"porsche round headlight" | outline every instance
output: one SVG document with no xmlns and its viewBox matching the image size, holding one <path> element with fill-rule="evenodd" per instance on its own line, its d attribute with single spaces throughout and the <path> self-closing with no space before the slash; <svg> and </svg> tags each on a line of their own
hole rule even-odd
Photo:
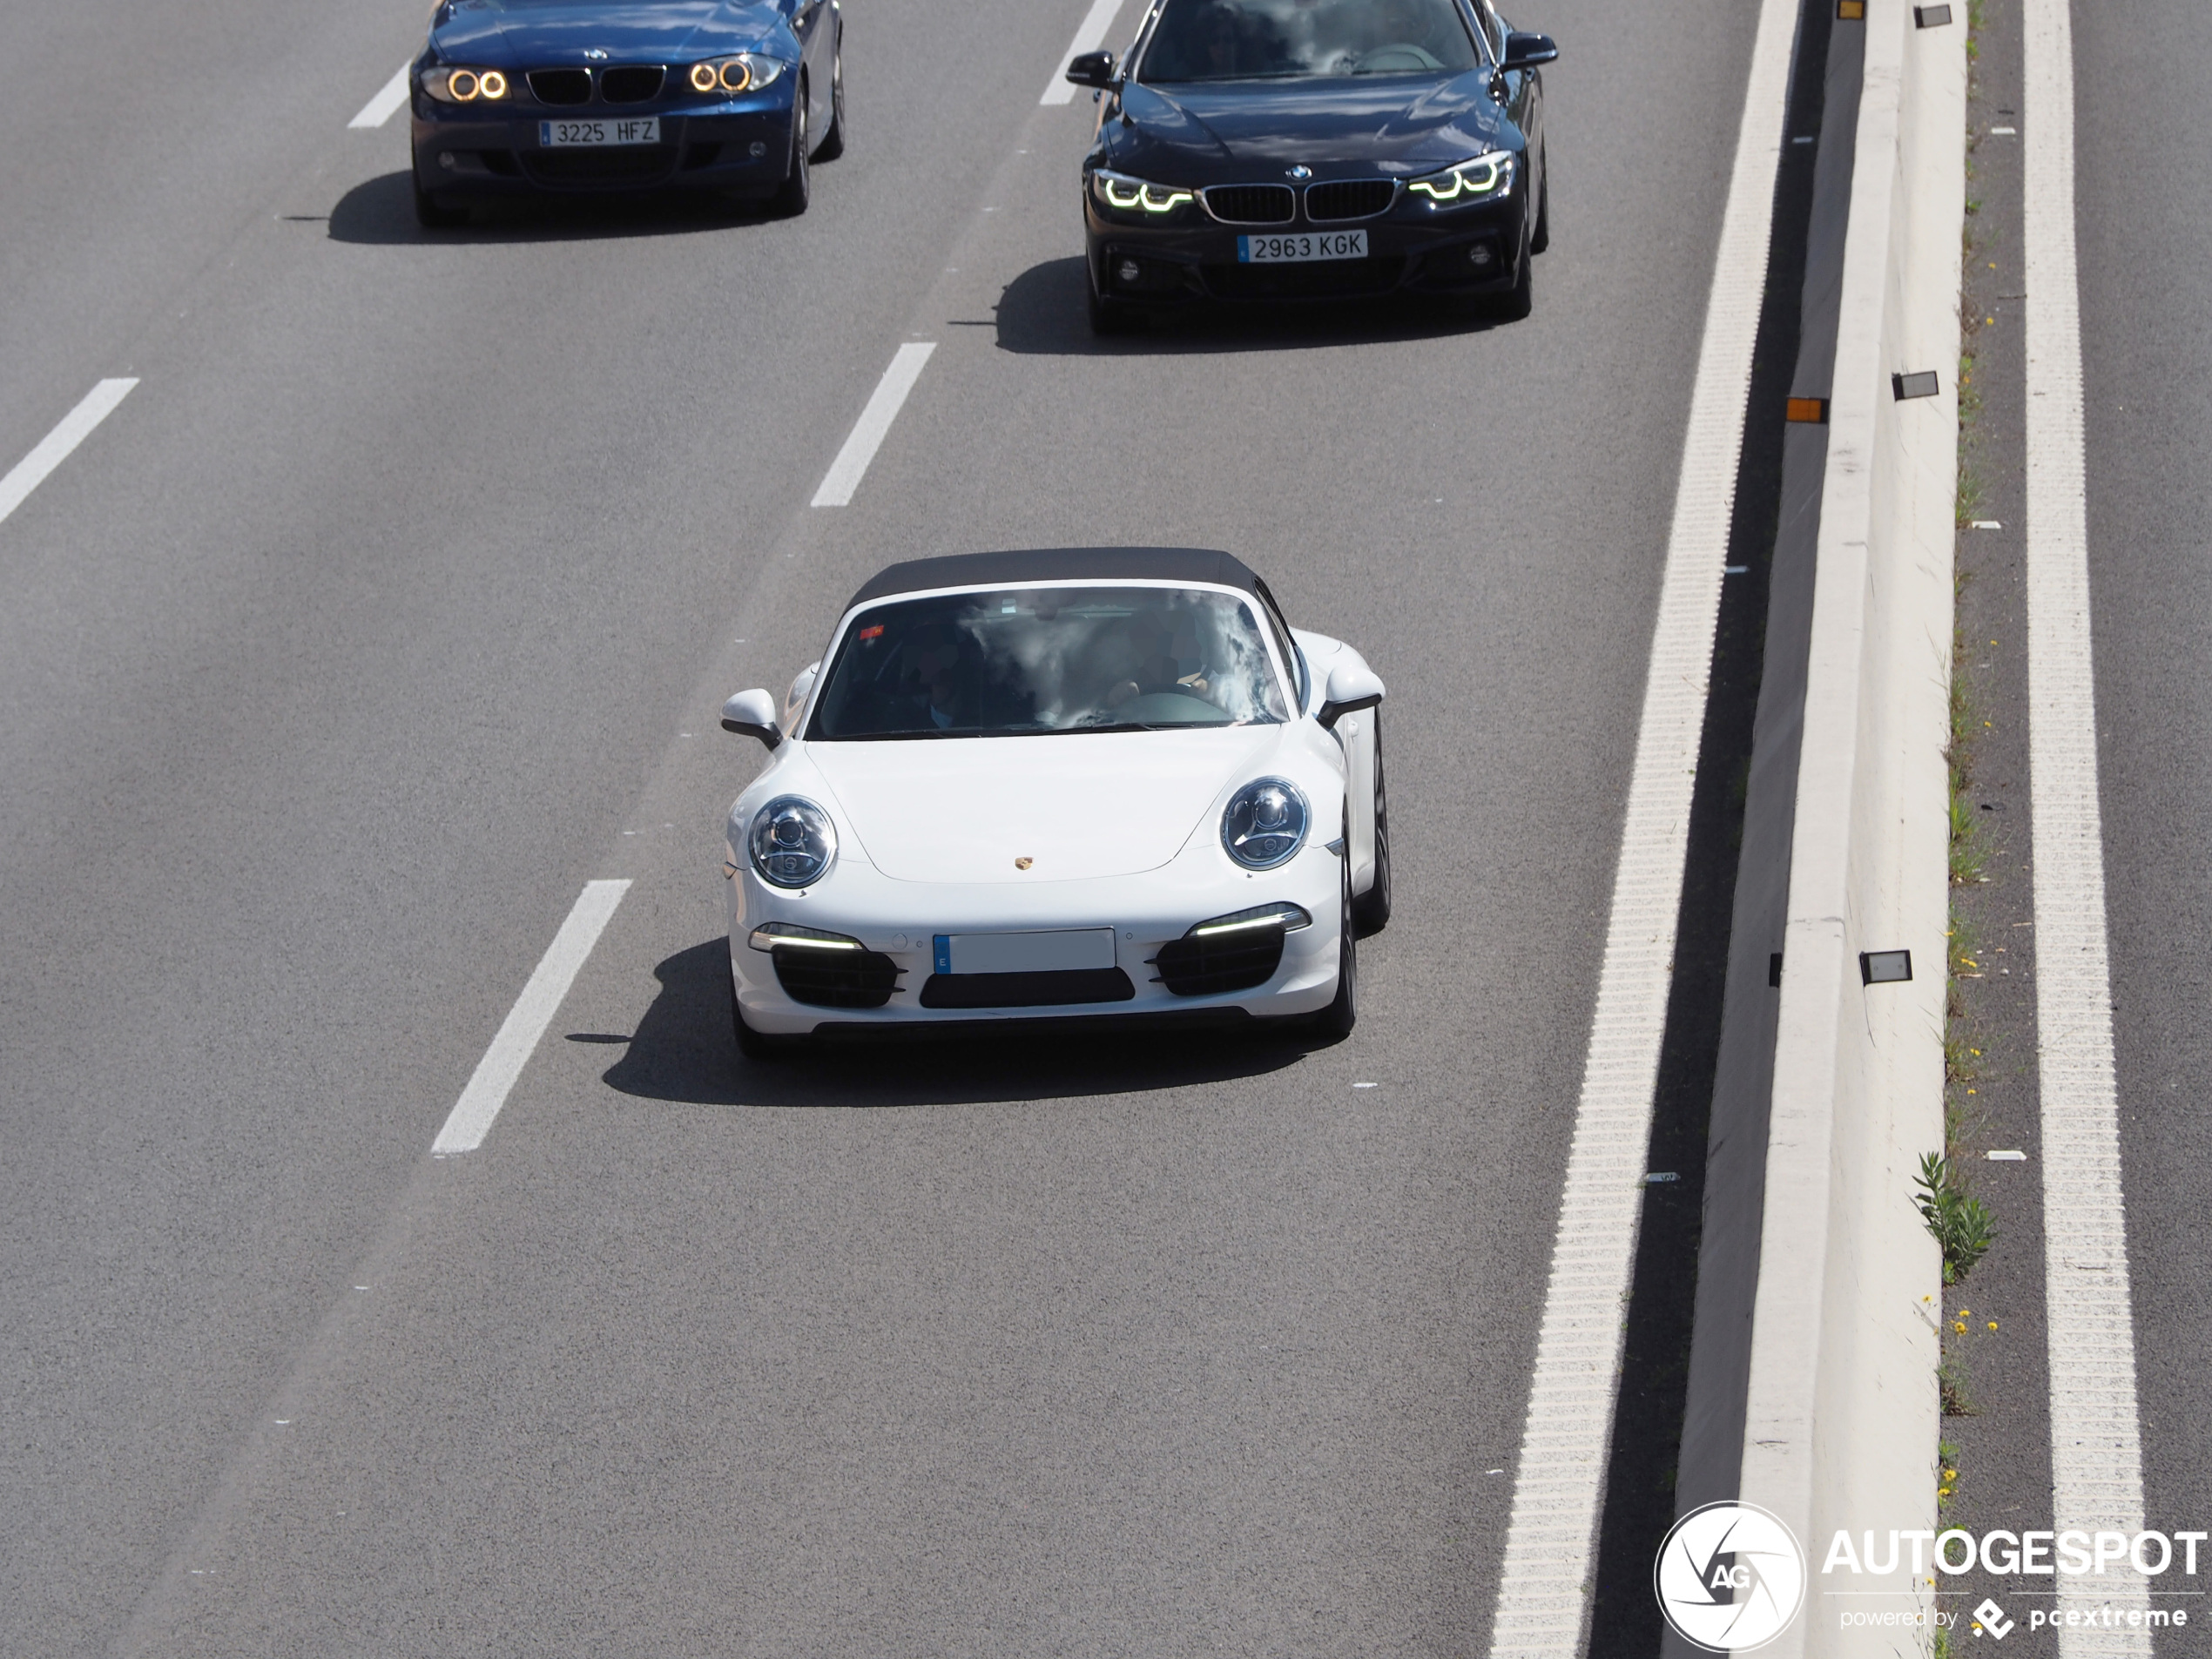
<svg viewBox="0 0 2212 1659">
<path fill-rule="evenodd" d="M 1250 869 L 1271 869 L 1284 864 L 1301 848 L 1312 819 L 1305 799 L 1295 785 L 1281 778 L 1264 778 L 1245 785 L 1232 796 L 1224 811 L 1220 829 L 1223 847 L 1236 862 Z"/>
<path fill-rule="evenodd" d="M 781 796 L 770 800 L 757 812 L 747 837 L 750 859 L 761 878 L 775 887 L 793 888 L 811 886 L 824 877 L 834 861 L 837 847 L 836 832 L 829 817 L 819 806 L 800 796 Z"/>
</svg>

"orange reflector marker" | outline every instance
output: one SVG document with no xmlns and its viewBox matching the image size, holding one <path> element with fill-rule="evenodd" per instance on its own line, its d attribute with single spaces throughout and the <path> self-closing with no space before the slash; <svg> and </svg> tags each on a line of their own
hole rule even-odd
<svg viewBox="0 0 2212 1659">
<path fill-rule="evenodd" d="M 1820 398 L 1791 397 L 1786 401 L 1786 420 L 1791 423 L 1826 424 L 1828 417 L 1828 400 Z"/>
<path fill-rule="evenodd" d="M 1836 17 L 1839 21 L 1863 21 L 1865 14 L 1865 0 L 1838 0 Z"/>
</svg>

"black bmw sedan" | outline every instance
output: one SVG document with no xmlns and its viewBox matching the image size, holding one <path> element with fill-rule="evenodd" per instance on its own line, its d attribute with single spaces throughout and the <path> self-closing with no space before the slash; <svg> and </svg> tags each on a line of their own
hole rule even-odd
<svg viewBox="0 0 2212 1659">
<path fill-rule="evenodd" d="M 426 227 L 459 225 L 474 205 L 530 195 L 612 193 L 675 189 L 765 204 L 786 216 L 805 212 L 810 198 L 810 160 L 834 157 L 844 146 L 842 22 L 838 0 L 439 0 L 423 53 L 412 68 L 412 141 L 416 214 Z"/>
<path fill-rule="evenodd" d="M 1068 79 L 1099 90 L 1097 138 L 1082 167 L 1091 323 L 1102 334 L 1124 329 L 1145 312 L 1202 300 L 1298 300 L 1415 292 L 1466 298 L 1507 316 L 1526 316 L 1531 303 L 1531 260 L 1548 239 L 1540 66 L 1557 57 L 1548 37 L 1509 30 L 1488 0 L 1160 0 L 1122 64 L 1109 52 L 1087 53 L 1070 63 Z"/>
</svg>

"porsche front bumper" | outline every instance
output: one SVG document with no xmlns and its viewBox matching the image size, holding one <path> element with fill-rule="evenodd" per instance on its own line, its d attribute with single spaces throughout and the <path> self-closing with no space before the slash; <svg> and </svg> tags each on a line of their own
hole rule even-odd
<svg viewBox="0 0 2212 1659">
<path fill-rule="evenodd" d="M 1150 1018 L 1164 1020 L 1292 1016 L 1319 1012 L 1336 995 L 1344 871 L 1338 853 L 1312 841 L 1282 867 L 1260 873 L 1232 869 L 1212 846 L 1193 846 L 1160 869 L 1124 876 L 1035 883 L 948 884 L 892 880 L 848 853 L 825 882 L 801 894 L 768 886 L 746 865 L 730 880 L 731 960 L 737 999 L 747 1025 L 765 1035 L 860 1035 L 988 1022 Z M 1192 990 L 1194 975 L 1160 963 L 1161 953 L 1204 922 L 1281 900 L 1302 908 L 1311 923 L 1281 934 L 1281 956 L 1262 981 L 1227 990 Z M 934 941 L 941 935 L 1109 929 L 1113 929 L 1114 967 L 1083 975 L 991 975 L 988 988 L 966 974 L 941 974 Z M 857 940 L 866 953 L 845 952 L 840 974 L 814 971 L 824 954 L 786 946 L 766 951 L 751 944 L 754 931 L 774 921 Z"/>
</svg>

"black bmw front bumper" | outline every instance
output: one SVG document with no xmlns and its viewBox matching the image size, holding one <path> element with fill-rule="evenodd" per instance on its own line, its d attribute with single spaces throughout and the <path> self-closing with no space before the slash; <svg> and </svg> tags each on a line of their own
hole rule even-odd
<svg viewBox="0 0 2212 1659">
<path fill-rule="evenodd" d="M 1141 307 L 1165 307 L 1205 301 L 1296 302 L 1416 293 L 1474 297 L 1507 292 L 1517 283 L 1529 247 L 1525 193 L 1518 189 L 1503 200 L 1436 212 L 1403 191 L 1387 212 L 1360 220 L 1310 222 L 1301 207 L 1293 221 L 1264 224 L 1224 223 L 1195 200 L 1164 224 L 1139 223 L 1100 207 L 1086 178 L 1083 203 L 1090 278 L 1098 296 Z M 1273 262 L 1250 257 L 1278 238 L 1339 241 L 1348 233 L 1365 233 L 1366 256 Z"/>
</svg>

